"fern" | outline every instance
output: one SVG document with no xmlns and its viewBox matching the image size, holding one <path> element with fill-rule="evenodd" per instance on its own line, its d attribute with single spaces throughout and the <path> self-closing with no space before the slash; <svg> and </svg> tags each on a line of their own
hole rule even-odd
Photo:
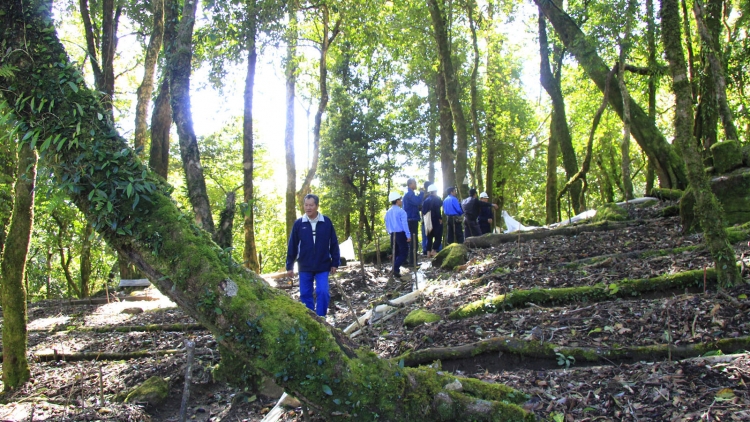
<svg viewBox="0 0 750 422">
<path fill-rule="evenodd" d="M 10 78 L 14 76 L 15 72 L 18 70 L 16 67 L 9 65 L 0 65 L 0 77 L 6 78 Z"/>
</svg>

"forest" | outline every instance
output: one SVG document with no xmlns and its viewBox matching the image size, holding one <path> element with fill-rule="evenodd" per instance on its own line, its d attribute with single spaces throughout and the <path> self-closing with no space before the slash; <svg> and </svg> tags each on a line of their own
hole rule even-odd
<svg viewBox="0 0 750 422">
<path fill-rule="evenodd" d="M 580 420 L 584 418 L 666 418 L 742 420 L 742 407 L 749 404 L 750 358 L 719 358 L 731 374 L 700 391 L 694 407 L 682 407 L 674 390 L 658 392 L 674 409 L 624 399 L 613 391 L 608 405 L 592 405 L 592 390 L 569 387 L 585 399 L 566 399 L 536 390 L 551 383 L 515 384 L 497 368 L 478 376 L 461 368 L 460 359 L 491 353 L 553 362 L 554 369 L 617 362 L 663 361 L 743 351 L 750 348 L 745 254 L 750 248 L 750 117 L 745 90 L 750 54 L 750 3 L 736 0 L 574 0 L 280 1 L 7 0 L 0 8 L 0 232 L 4 406 L 36 391 L 33 381 L 50 376 L 43 351 L 56 340 L 36 334 L 34 315 L 72 314 L 47 332 L 94 333 L 98 328 L 71 322 L 96 309 L 95 298 L 126 298 L 116 291 L 120 280 L 148 279 L 180 316 L 134 315 L 126 327 L 145 333 L 137 324 L 193 324 L 217 356 L 213 376 L 238 391 L 255 392 L 269 379 L 300 400 L 304 418 L 374 420 Z M 404 193 L 410 177 L 440 186 L 440 197 L 453 185 L 464 199 L 474 187 L 496 204 L 495 233 L 453 244 L 412 270 L 414 285 L 400 285 L 387 273 L 390 246 L 383 221 L 390 192 Z M 297 300 L 299 290 L 282 277 L 290 231 L 307 193 L 319 194 L 321 212 L 331 219 L 341 240 L 351 239 L 355 257 L 332 285 L 334 305 L 328 322 L 316 318 Z M 75 385 L 67 393 L 62 420 L 94 420 L 101 410 L 148 419 L 111 393 L 88 405 L 80 386 L 80 404 L 70 404 Z M 555 225 L 594 209 L 594 222 L 505 235 L 501 210 L 528 226 Z M 421 298 L 406 310 L 435 312 L 438 319 L 410 327 L 392 299 L 415 291 Z M 172 361 L 185 365 L 183 334 L 171 334 Z M 702 361 L 664 369 L 672 378 L 713 364 Z M 397 320 L 372 329 L 376 309 L 386 304 Z M 89 338 L 87 347 L 67 346 L 70 353 L 106 345 L 109 340 Z M 652 317 L 658 327 L 636 339 L 634 320 L 648 328 Z M 621 381 L 628 391 L 645 387 L 637 381 Z M 263 405 L 251 400 L 231 416 Z M 590 376 L 582 367 L 567 385 Z M 572 329 L 570 314 L 586 323 Z M 350 324 L 366 324 L 351 337 Z M 531 374 L 548 364 L 524 367 Z M 654 199 L 634 206 L 640 196 Z"/>
</svg>

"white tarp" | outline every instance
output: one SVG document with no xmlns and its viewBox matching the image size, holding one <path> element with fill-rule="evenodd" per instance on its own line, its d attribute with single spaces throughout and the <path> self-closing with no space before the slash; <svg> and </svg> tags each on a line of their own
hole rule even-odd
<svg viewBox="0 0 750 422">
<path fill-rule="evenodd" d="M 349 261 L 355 261 L 356 257 L 353 246 L 353 241 L 350 236 L 347 240 L 339 244 L 340 252 L 340 256 L 344 258 Z"/>
</svg>

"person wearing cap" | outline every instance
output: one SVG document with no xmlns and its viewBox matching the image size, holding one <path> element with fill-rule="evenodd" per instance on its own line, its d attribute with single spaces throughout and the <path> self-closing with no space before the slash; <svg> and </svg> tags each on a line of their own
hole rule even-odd
<svg viewBox="0 0 750 422">
<path fill-rule="evenodd" d="M 426 251 L 429 257 L 434 257 L 440 251 L 443 231 L 443 227 L 441 209 L 443 202 L 437 194 L 437 187 L 433 184 L 427 188 L 428 195 L 422 205 L 422 212 L 425 219 L 427 218 L 426 214 L 430 212 L 430 220 L 432 227 L 430 232 L 426 233 L 427 243 Z"/>
<path fill-rule="evenodd" d="M 304 197 L 303 207 L 305 214 L 295 221 L 291 231 L 288 246 L 286 264 L 287 273 L 288 277 L 293 277 L 293 267 L 295 260 L 298 266 L 300 289 L 300 301 L 319 316 L 325 317 L 328 309 L 330 300 L 329 285 L 329 274 L 335 273 L 340 264 L 340 254 L 339 245 L 332 221 L 318 212 L 319 199 L 317 195 L 309 194 Z M 316 299 L 313 301 L 313 283 Z"/>
<path fill-rule="evenodd" d="M 446 215 L 446 244 L 448 245 L 454 243 L 464 243 L 464 237 L 461 229 L 463 212 L 456 195 L 456 187 L 449 187 L 446 192 L 446 196 L 443 202 L 443 208 Z"/>
<path fill-rule="evenodd" d="M 464 212 L 464 234 L 466 238 L 473 236 L 478 236 L 482 234 L 481 230 L 477 221 L 478 219 L 481 208 L 497 208 L 498 205 L 480 201 L 477 197 L 477 190 L 473 188 L 469 190 L 469 197 L 465 199 L 461 202 L 461 206 Z"/>
<path fill-rule="evenodd" d="M 400 268 L 405 261 L 408 253 L 408 245 L 411 241 L 411 233 L 408 225 L 406 212 L 401 208 L 402 204 L 402 196 L 396 192 L 391 192 L 388 198 L 392 206 L 385 214 L 385 221 L 386 229 L 391 238 L 391 244 L 394 245 L 394 256 L 393 273 L 395 277 L 401 277 Z"/>
<path fill-rule="evenodd" d="M 413 266 L 415 263 L 418 245 L 418 231 L 420 219 L 420 208 L 425 195 L 424 189 L 420 189 L 419 194 L 416 194 L 417 184 L 416 179 L 410 178 L 407 182 L 407 191 L 403 198 L 403 209 L 406 213 L 408 226 L 410 232 L 413 239 L 409 244 L 409 250 L 407 258 L 407 266 Z"/>
<path fill-rule="evenodd" d="M 482 235 L 492 232 L 493 216 L 493 211 L 491 207 L 481 207 L 479 213 L 478 221 L 480 229 Z M 484 203 L 489 203 L 489 197 L 486 192 L 481 192 L 479 195 L 479 200 Z"/>
</svg>

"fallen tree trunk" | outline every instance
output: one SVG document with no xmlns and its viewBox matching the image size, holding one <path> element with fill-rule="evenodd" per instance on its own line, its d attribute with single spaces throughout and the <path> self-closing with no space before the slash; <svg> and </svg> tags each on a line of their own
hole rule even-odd
<svg viewBox="0 0 750 422">
<path fill-rule="evenodd" d="M 167 350 L 145 350 L 130 352 L 83 352 L 61 353 L 54 350 L 50 351 L 32 353 L 29 358 L 40 362 L 63 361 L 69 362 L 76 361 L 88 361 L 121 360 L 135 359 L 140 358 L 162 356 L 184 353 L 184 349 L 171 349 Z M 0 354 L 0 361 L 2 358 L 2 354 Z M 208 355 L 212 353 L 204 353 Z"/>
<path fill-rule="evenodd" d="M 157 288 L 216 336 L 217 342 L 245 363 L 269 376 L 313 410 L 328 419 L 347 417 L 358 421 L 381 420 L 433 421 L 442 420 L 535 420 L 535 416 L 508 401 L 506 396 L 488 388 L 479 392 L 464 389 L 461 393 L 443 388 L 456 378 L 428 368 L 402 368 L 365 350 L 357 350 L 343 335 L 314 316 L 312 312 L 237 263 L 176 207 L 163 180 L 153 176 L 114 128 L 98 94 L 87 89 L 57 38 L 49 13 L 39 0 L 7 0 L 0 7 L 0 43 L 7 52 L 0 60 L 0 91 L 18 119 L 23 140 L 36 146 L 57 182 L 111 247 L 129 258 Z"/>
<path fill-rule="evenodd" d="M 487 248 L 513 242 L 525 242 L 530 240 L 539 239 L 556 236 L 574 236 L 586 232 L 612 231 L 628 227 L 638 226 L 644 224 L 642 221 L 632 221 L 618 222 L 605 221 L 597 223 L 574 226 L 566 226 L 559 228 L 549 230 L 543 229 L 524 232 L 519 233 L 489 234 L 481 236 L 467 238 L 464 243 L 468 248 Z"/>
<path fill-rule="evenodd" d="M 112 332 L 148 332 L 169 331 L 182 332 L 206 330 L 206 328 L 200 324 L 195 323 L 181 324 L 154 324 L 135 326 L 112 326 L 108 325 L 95 327 L 67 326 L 63 324 L 57 325 L 50 329 L 30 329 L 29 332 L 48 332 L 71 331 L 103 333 Z"/>
<path fill-rule="evenodd" d="M 508 337 L 496 337 L 469 344 L 452 347 L 425 349 L 409 352 L 396 358 L 406 366 L 414 366 L 431 363 L 437 360 L 443 361 L 470 358 L 482 354 L 494 352 L 501 352 L 529 358 L 553 360 L 558 358 L 560 354 L 574 357 L 577 362 L 624 361 L 654 360 L 667 358 L 678 359 L 697 357 L 709 352 L 719 350 L 724 353 L 732 353 L 743 350 L 747 350 L 750 345 L 750 337 L 742 337 L 722 339 L 710 342 L 686 345 L 680 345 L 664 344 L 606 349 L 601 348 L 560 346 L 552 343 Z"/>
</svg>

